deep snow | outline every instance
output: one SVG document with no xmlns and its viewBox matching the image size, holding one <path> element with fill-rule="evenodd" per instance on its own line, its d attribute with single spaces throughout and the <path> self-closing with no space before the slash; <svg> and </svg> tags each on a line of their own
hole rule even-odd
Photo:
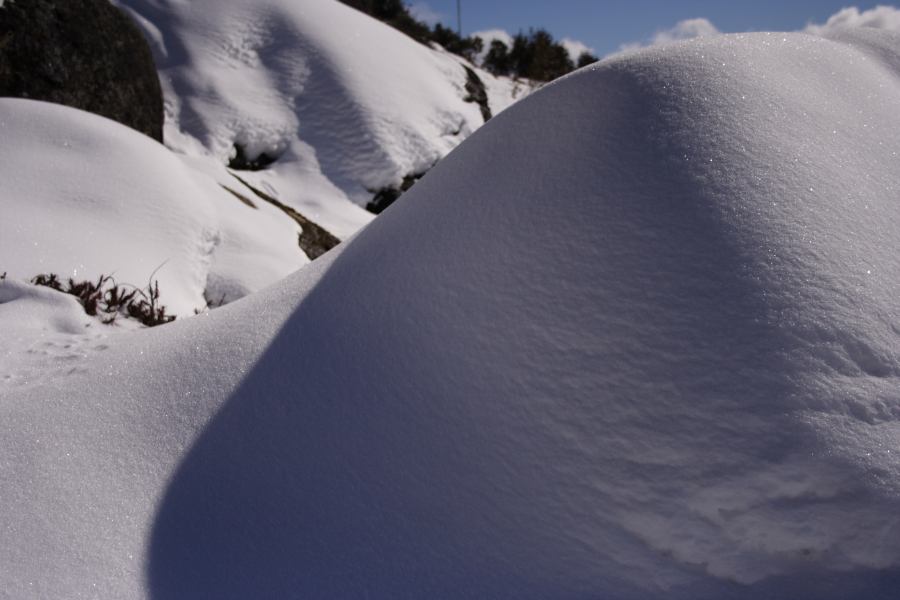
<svg viewBox="0 0 900 600">
<path fill-rule="evenodd" d="M 900 580 L 898 347 L 900 132 L 900 36 L 858 30 L 831 40 L 800 34 L 729 35 L 619 56 L 551 84 L 490 121 L 358 236 L 269 289 L 196 319 L 109 339 L 109 349 L 77 361 L 78 369 L 33 386 L 6 388 L 0 398 L 0 577 L 7 597 L 302 598 L 893 598 Z"/>
<path fill-rule="evenodd" d="M 0 107 L 0 202 L 4 208 L 0 226 L 0 271 L 15 279 L 29 279 L 39 274 L 55 273 L 63 278 L 96 280 L 99 275 L 113 275 L 118 282 L 144 288 L 151 276 L 159 282 L 162 300 L 171 314 L 187 317 L 210 301 L 232 300 L 265 287 L 310 261 L 297 245 L 299 227 L 279 210 L 261 201 L 252 209 L 217 185 L 215 178 L 193 167 L 153 140 L 111 120 L 71 108 L 30 100 L 1 98 Z M 237 189 L 242 186 L 222 169 L 212 174 Z"/>
<path fill-rule="evenodd" d="M 296 241 L 301 229 L 290 217 L 255 194 L 243 181 L 344 240 L 370 221 L 373 215 L 348 200 L 348 194 L 364 205 L 381 186 L 399 184 L 405 174 L 421 174 L 483 122 L 477 105 L 465 102 L 465 68 L 458 57 L 419 45 L 397 31 L 331 0 L 203 3 L 128 1 L 118 3 L 139 22 L 155 50 L 166 98 L 166 137 L 169 150 L 95 117 L 85 117 L 51 106 L 4 99 L 0 103 L 3 140 L 0 151 L 5 217 L 0 224 L 0 271 L 19 281 L 52 271 L 64 278 L 95 279 L 102 274 L 113 274 L 117 281 L 143 288 L 151 277 L 159 280 L 163 305 L 182 318 L 207 305 L 231 301 L 261 289 L 309 262 Z M 264 151 L 280 157 L 276 164 L 263 172 L 228 171 L 225 166 L 234 141 L 243 144 L 250 155 Z M 495 113 L 523 94 L 512 82 L 481 73 Z M 324 33 L 335 22 L 354 34 L 350 40 Z"/>
<path fill-rule="evenodd" d="M 165 143 L 177 151 L 226 163 L 236 142 L 246 148 L 251 157 L 263 152 L 280 158 L 267 170 L 247 174 L 248 179 L 343 239 L 371 220 L 372 215 L 363 209 L 381 187 L 399 186 L 405 176 L 423 174 L 484 122 L 477 104 L 466 101 L 466 72 L 453 55 L 421 45 L 398 31 L 334 0 L 258 0 L 193 0 L 189 2 L 159 2 L 151 0 L 117 0 L 142 26 L 154 50 L 166 101 Z M 523 95 L 510 80 L 500 81 L 480 69 L 495 114 L 512 102 L 512 94 Z"/>
</svg>

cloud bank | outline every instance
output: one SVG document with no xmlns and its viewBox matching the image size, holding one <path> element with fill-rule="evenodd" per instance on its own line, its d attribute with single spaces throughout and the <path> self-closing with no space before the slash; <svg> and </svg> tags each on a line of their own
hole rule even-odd
<svg viewBox="0 0 900 600">
<path fill-rule="evenodd" d="M 825 35 L 835 30 L 850 27 L 869 27 L 896 31 L 900 31 L 900 9 L 890 6 L 879 6 L 862 12 L 856 7 L 844 8 L 830 17 L 824 25 L 810 24 L 802 31 L 819 35 Z"/>
<path fill-rule="evenodd" d="M 619 52 L 636 50 L 641 48 L 660 45 L 675 42 L 702 37 L 708 37 L 722 34 L 712 22 L 705 18 L 693 18 L 680 21 L 672 28 L 656 32 L 652 38 L 646 42 L 637 42 L 621 45 Z"/>
<path fill-rule="evenodd" d="M 584 43 L 580 41 L 569 38 L 564 38 L 559 42 L 566 50 L 573 62 L 577 62 L 578 58 L 584 53 L 594 54 L 595 50 Z"/>
<path fill-rule="evenodd" d="M 863 12 L 855 6 L 842 9 L 828 18 L 824 24 L 809 23 L 801 32 L 823 36 L 839 29 L 854 27 L 869 27 L 896 31 L 900 31 L 900 9 L 892 6 L 881 5 Z M 717 27 L 706 18 L 694 18 L 678 22 L 674 27 L 656 32 L 653 37 L 646 41 L 623 44 L 615 54 L 619 52 L 628 51 L 701 37 L 708 37 L 721 34 Z"/>
</svg>

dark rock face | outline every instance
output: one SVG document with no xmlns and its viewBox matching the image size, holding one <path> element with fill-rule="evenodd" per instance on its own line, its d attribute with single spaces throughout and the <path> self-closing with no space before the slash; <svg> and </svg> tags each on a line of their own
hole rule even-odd
<svg viewBox="0 0 900 600">
<path fill-rule="evenodd" d="M 370 212 L 377 215 L 381 213 L 398 199 L 403 193 L 407 191 L 420 179 L 426 174 L 424 173 L 406 175 L 399 187 L 386 187 L 376 191 L 372 200 L 368 202 L 365 208 Z"/>
<path fill-rule="evenodd" d="M 465 87 L 467 95 L 464 99 L 465 102 L 473 102 L 479 105 L 485 123 L 492 118 L 492 112 L 490 108 L 486 89 L 483 82 L 471 68 L 464 66 L 467 77 L 467 81 Z"/>
<path fill-rule="evenodd" d="M 0 95 L 37 99 L 66 105 L 109 117 L 162 142 L 163 110 L 162 93 L 150 49 L 137 26 L 123 13 L 106 0 L 7 0 L 0 9 Z"/>
<path fill-rule="evenodd" d="M 302 231 L 299 236 L 298 243 L 302 250 L 312 261 L 340 243 L 339 239 L 319 225 L 311 221 L 296 210 L 284 204 L 274 197 L 253 186 L 235 173 L 230 173 L 234 178 L 261 200 L 267 202 L 280 209 L 291 218 L 300 226 Z M 248 198 L 242 194 L 226 186 L 222 187 L 248 206 L 256 208 L 255 204 Z"/>
<path fill-rule="evenodd" d="M 245 147 L 238 143 L 234 143 L 234 154 L 229 161 L 228 167 L 235 170 L 242 170 L 257 171 L 265 169 L 277 160 L 277 156 L 270 155 L 264 152 L 254 157 L 250 157 L 247 153 Z"/>
</svg>

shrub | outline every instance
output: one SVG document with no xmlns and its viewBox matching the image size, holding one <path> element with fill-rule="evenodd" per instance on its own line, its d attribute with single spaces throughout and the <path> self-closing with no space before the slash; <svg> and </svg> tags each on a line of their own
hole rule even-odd
<svg viewBox="0 0 900 600">
<path fill-rule="evenodd" d="M 32 284 L 47 287 L 76 297 L 88 315 L 99 317 L 104 324 L 112 324 L 120 314 L 135 319 L 146 326 L 151 327 L 175 321 L 175 316 L 166 314 L 166 308 L 160 304 L 160 294 L 158 281 L 149 281 L 147 287 L 142 289 L 127 284 L 118 285 L 111 275 L 101 275 L 96 282 L 88 280 L 76 282 L 70 277 L 64 285 L 56 274 L 38 274 L 31 280 Z"/>
</svg>

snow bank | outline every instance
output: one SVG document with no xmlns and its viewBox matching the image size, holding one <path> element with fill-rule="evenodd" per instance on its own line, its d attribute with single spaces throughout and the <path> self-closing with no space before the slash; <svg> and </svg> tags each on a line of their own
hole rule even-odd
<svg viewBox="0 0 900 600">
<path fill-rule="evenodd" d="M 214 180 L 188 167 L 165 147 L 115 122 L 74 109 L 36 101 L 0 98 L 0 203 L 4 207 L 0 225 L 0 267 L 10 278 L 27 279 L 42 273 L 57 273 L 61 278 L 96 279 L 100 274 L 113 275 L 118 282 L 145 288 L 151 275 L 159 281 L 162 299 L 170 314 L 189 315 L 206 305 L 206 298 L 231 300 L 268 285 L 308 262 L 297 245 L 297 226 L 276 209 L 265 204 L 253 210 L 215 184 Z"/>
<path fill-rule="evenodd" d="M 900 37 L 871 30 L 831 40 L 800 34 L 731 35 L 639 52 L 597 64 L 548 86 L 491 121 L 354 239 L 277 286 L 207 316 L 118 339 L 105 356 L 84 359 L 82 373 L 1 397 L 0 576 L 9 596 L 404 598 L 893 598 L 900 580 L 900 428 L 896 389 L 900 276 L 898 130 Z"/>
<path fill-rule="evenodd" d="M 0 390 L 4 391 L 37 384 L 77 370 L 77 363 L 94 347 L 101 346 L 106 328 L 86 315 L 74 297 L 58 293 L 47 288 L 34 286 L 8 279 L 0 280 L 0 321 L 2 328 L 0 339 Z"/>
<path fill-rule="evenodd" d="M 166 139 L 169 146 L 187 154 L 210 155 L 221 163 L 227 162 L 236 142 L 252 157 L 264 152 L 279 160 L 266 171 L 250 175 L 254 185 L 268 185 L 277 197 L 343 239 L 373 218 L 361 208 L 383 187 L 398 186 L 406 175 L 421 175 L 484 122 L 477 104 L 466 102 L 466 73 L 453 57 L 418 44 L 405 35 L 334 0 L 267 0 L 249 3 L 243 0 L 201 0 L 163 4 L 146 0 L 118 0 L 143 25 L 155 53 L 166 98 Z M 489 73 L 479 71 L 479 77 L 489 81 L 496 112 L 511 102 L 512 86 L 499 84 Z"/>
</svg>

